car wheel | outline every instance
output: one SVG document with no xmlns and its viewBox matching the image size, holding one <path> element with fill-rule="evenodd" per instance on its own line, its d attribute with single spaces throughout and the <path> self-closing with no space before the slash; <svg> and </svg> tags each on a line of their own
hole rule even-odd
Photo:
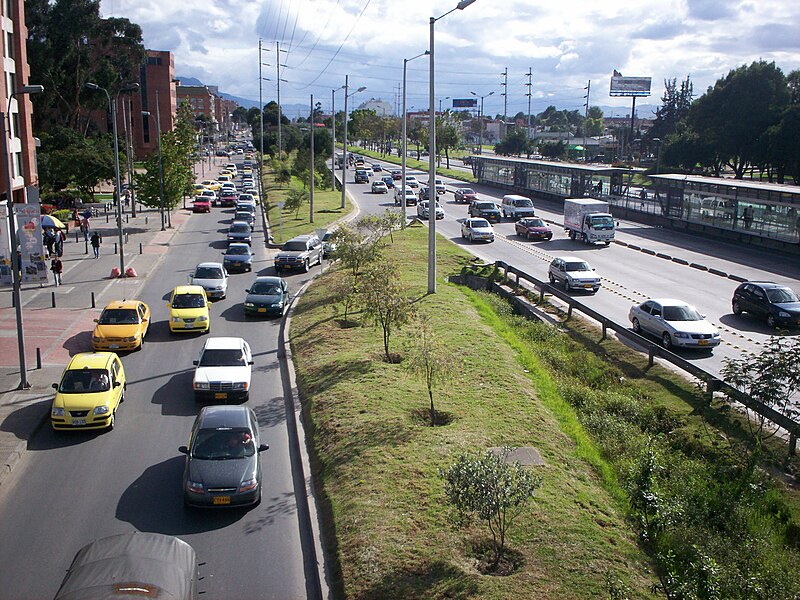
<svg viewBox="0 0 800 600">
<path fill-rule="evenodd" d="M 568 281 L 566 278 L 563 281 L 563 285 L 565 293 L 570 291 L 570 286 Z"/>
<path fill-rule="evenodd" d="M 767 325 L 771 328 L 775 328 L 777 325 L 776 319 L 775 319 L 774 315 L 771 314 L 767 316 Z"/>
<path fill-rule="evenodd" d="M 529 232 L 527 232 L 526 237 L 526 238 L 529 242 L 531 239 L 531 233 Z"/>
<path fill-rule="evenodd" d="M 672 342 L 670 334 L 668 332 L 664 332 L 662 335 L 662 346 L 666 349 L 671 349 L 672 347 Z"/>
<path fill-rule="evenodd" d="M 306 259 L 303 264 L 303 272 L 308 273 L 310 267 L 308 259 Z"/>
<path fill-rule="evenodd" d="M 553 275 L 552 274 L 548 274 L 550 284 L 553 285 L 554 285 L 556 281 Z"/>
<path fill-rule="evenodd" d="M 632 328 L 635 333 L 640 334 L 641 334 L 642 330 L 641 331 L 641 326 L 637 318 L 633 318 L 632 321 Z"/>
<path fill-rule="evenodd" d="M 582 236 L 582 239 L 583 243 L 588 245 L 589 243 L 588 237 L 587 234 L 584 233 Z"/>
<path fill-rule="evenodd" d="M 109 431 L 113 430 L 115 425 L 115 411 L 113 411 L 107 429 Z"/>
<path fill-rule="evenodd" d="M 741 315 L 743 311 L 738 301 L 734 301 L 732 304 L 732 310 L 735 315 Z"/>
</svg>

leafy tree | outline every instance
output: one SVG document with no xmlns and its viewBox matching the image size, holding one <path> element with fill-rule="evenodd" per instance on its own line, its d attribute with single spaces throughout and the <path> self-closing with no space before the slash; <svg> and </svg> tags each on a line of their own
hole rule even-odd
<svg viewBox="0 0 800 600">
<path fill-rule="evenodd" d="M 382 329 L 385 358 L 387 362 L 393 362 L 393 358 L 390 352 L 390 341 L 392 332 L 397 328 L 401 328 L 409 322 L 415 307 L 405 294 L 400 282 L 400 273 L 396 264 L 392 260 L 372 261 L 361 277 L 364 315 Z"/>
<path fill-rule="evenodd" d="M 455 375 L 458 367 L 451 349 L 442 343 L 436 335 L 429 318 L 421 317 L 416 320 L 413 328 L 412 339 L 405 365 L 413 373 L 423 379 L 429 396 L 431 426 L 435 426 L 434 390 L 437 385 L 445 383 Z"/>
<path fill-rule="evenodd" d="M 459 129 L 450 117 L 449 111 L 446 117 L 436 117 L 436 133 L 437 157 L 443 150 L 446 160 L 446 168 L 450 169 L 450 159 L 449 154 L 450 150 L 459 147 L 462 141 Z"/>
<path fill-rule="evenodd" d="M 416 120 L 412 122 L 411 127 L 407 126 L 407 132 L 410 142 L 416 146 L 417 158 L 419 160 L 421 152 L 421 147 L 427 147 L 429 139 L 429 129 L 423 125 L 420 121 Z"/>
<path fill-rule="evenodd" d="M 70 128 L 55 125 L 50 132 L 41 133 L 42 145 L 39 156 L 39 175 L 43 192 L 55 192 L 73 186 L 78 189 L 83 197 L 93 197 L 96 188 L 101 182 L 114 178 L 115 172 L 112 136 L 86 137 Z"/>
<path fill-rule="evenodd" d="M 349 225 L 345 224 L 339 227 L 332 233 L 331 241 L 337 246 L 332 258 L 338 259 L 340 267 L 348 270 L 355 276 L 360 275 L 362 268 L 378 259 L 382 248 L 377 239 L 367 239 Z"/>
<path fill-rule="evenodd" d="M 543 157 L 550 158 L 562 158 L 566 153 L 567 144 L 561 140 L 556 142 L 550 142 L 544 143 L 539 146 L 539 151 Z"/>
<path fill-rule="evenodd" d="M 454 506 L 463 521 L 473 514 L 486 523 L 492 535 L 494 555 L 493 566 L 496 568 L 505 550 L 507 532 L 526 504 L 535 497 L 535 493 L 542 485 L 542 477 L 530 473 L 517 462 L 508 465 L 506 459 L 511 449 L 506 447 L 499 455 L 487 450 L 483 455 L 461 454 L 449 468 L 440 470 L 440 475 L 445 481 L 445 493 L 448 501 Z"/>
<path fill-rule="evenodd" d="M 342 307 L 343 319 L 343 324 L 349 324 L 348 315 L 357 308 L 361 300 L 360 291 L 360 278 L 348 272 L 339 275 L 333 282 L 332 295 L 334 299 L 334 310 L 338 313 L 340 305 Z"/>
<path fill-rule="evenodd" d="M 518 156 L 524 153 L 529 153 L 530 141 L 527 136 L 527 132 L 523 129 L 519 128 L 513 128 L 499 143 L 495 145 L 495 153 L 502 155 L 514 155 Z"/>
<path fill-rule="evenodd" d="M 661 107 L 657 109 L 654 123 L 647 135 L 650 139 L 657 138 L 664 140 L 670 135 L 676 133 L 679 122 L 687 116 L 694 97 L 693 85 L 688 75 L 679 85 L 676 78 L 664 81 L 665 89 L 661 99 L 662 103 Z"/>
<path fill-rule="evenodd" d="M 591 106 L 588 111 L 588 118 L 586 121 L 585 126 L 588 136 L 599 136 L 603 134 L 604 128 L 603 110 L 596 106 Z"/>
<path fill-rule="evenodd" d="M 366 239 L 372 242 L 382 244 L 382 239 L 388 235 L 393 243 L 392 234 L 394 230 L 401 228 L 404 222 L 403 216 L 399 212 L 391 210 L 387 210 L 381 215 L 374 214 L 361 216 L 356 223 L 357 228 L 368 232 Z"/>
<path fill-rule="evenodd" d="M 305 187 L 292 186 L 287 193 L 285 203 L 283 209 L 288 212 L 295 211 L 295 219 L 299 218 L 299 211 L 302 206 L 309 201 L 309 193 Z"/>
<path fill-rule="evenodd" d="M 768 129 L 764 137 L 768 147 L 767 154 L 771 163 L 775 166 L 777 183 L 784 183 L 786 175 L 792 176 L 795 183 L 800 183 L 800 138 L 797 134 L 800 129 L 800 103 L 793 103 L 786 107 L 779 122 Z"/>
</svg>

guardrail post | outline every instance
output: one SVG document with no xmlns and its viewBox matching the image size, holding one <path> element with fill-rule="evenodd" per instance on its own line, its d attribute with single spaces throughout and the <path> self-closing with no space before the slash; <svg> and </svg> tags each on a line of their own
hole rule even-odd
<svg viewBox="0 0 800 600">
<path fill-rule="evenodd" d="M 654 346 L 650 346 L 649 350 L 648 351 L 648 368 L 652 368 L 654 364 L 655 348 Z"/>
<path fill-rule="evenodd" d="M 571 319 L 573 307 L 573 303 L 570 301 L 568 304 L 567 320 Z"/>
<path fill-rule="evenodd" d="M 606 320 L 601 321 L 602 330 L 602 334 L 601 341 L 605 340 L 607 337 L 607 324 Z"/>
<path fill-rule="evenodd" d="M 792 456 L 796 455 L 797 451 L 797 435 L 791 432 L 789 440 L 789 455 Z"/>
</svg>

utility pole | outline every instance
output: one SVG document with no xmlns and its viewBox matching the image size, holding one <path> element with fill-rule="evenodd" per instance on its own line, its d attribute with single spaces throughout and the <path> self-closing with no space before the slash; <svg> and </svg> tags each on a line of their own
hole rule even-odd
<svg viewBox="0 0 800 600">
<path fill-rule="evenodd" d="M 532 70 L 529 66 L 529 70 L 527 74 L 528 81 L 526 82 L 527 91 L 526 95 L 528 100 L 527 117 L 527 137 L 529 141 L 531 138 L 531 107 L 532 85 Z"/>
<path fill-rule="evenodd" d="M 346 205 L 346 186 L 347 164 L 348 160 L 347 137 L 348 102 L 349 75 L 345 75 L 344 94 L 344 125 L 343 148 L 343 154 L 344 158 L 342 162 L 341 199 L 341 209 L 344 209 Z"/>
<path fill-rule="evenodd" d="M 260 184 L 261 186 L 263 157 L 264 151 L 264 130 L 263 125 L 264 113 L 264 109 L 262 93 L 262 84 L 263 80 L 262 73 L 262 41 L 259 37 L 259 50 L 258 54 L 259 72 L 259 114 L 260 136 L 260 154 L 258 164 L 258 171 Z"/>
<path fill-rule="evenodd" d="M 583 130 L 584 135 L 583 140 L 584 163 L 587 159 L 586 145 L 587 135 L 588 115 L 589 101 L 591 81 L 590 79 L 584 89 L 586 90 L 586 95 L 584 96 L 585 102 L 585 118 Z"/>
<path fill-rule="evenodd" d="M 335 178 L 335 173 L 336 165 L 335 160 L 336 154 L 335 139 L 335 94 L 336 90 L 332 89 L 331 93 L 332 103 L 332 107 L 331 111 L 332 115 L 331 120 L 332 142 L 332 155 L 331 178 L 331 189 L 334 193 L 336 191 Z"/>
<path fill-rule="evenodd" d="M 280 160 L 282 160 L 282 130 L 281 119 L 282 115 L 280 93 L 280 84 L 281 80 L 280 71 L 280 42 L 276 40 L 276 62 L 277 84 L 277 94 L 278 116 L 278 155 Z"/>
<path fill-rule="evenodd" d="M 503 124 L 503 133 L 505 136 L 505 130 L 507 118 L 507 92 L 508 70 L 507 66 L 502 73 L 504 79 L 501 85 L 503 90 L 501 94 L 504 99 Z"/>
<path fill-rule="evenodd" d="M 314 98 L 312 93 L 310 96 L 310 106 L 311 110 L 310 117 L 310 186 L 310 223 L 314 223 L 314 187 L 315 181 L 314 138 L 315 121 L 314 112 Z"/>
</svg>

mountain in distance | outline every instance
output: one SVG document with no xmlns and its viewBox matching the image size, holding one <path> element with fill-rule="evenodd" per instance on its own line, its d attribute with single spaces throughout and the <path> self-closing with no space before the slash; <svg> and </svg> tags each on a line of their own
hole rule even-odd
<svg viewBox="0 0 800 600">
<path fill-rule="evenodd" d="M 292 119 L 302 116 L 307 116 L 311 110 L 306 104 L 283 104 L 281 108 L 283 113 L 287 118 Z M 236 96 L 220 91 L 219 94 L 222 98 L 235 102 L 240 106 L 246 109 L 254 108 L 258 108 L 258 101 Z M 175 79 L 179 79 L 182 85 L 195 86 L 199 86 L 208 85 L 195 78 L 191 77 L 181 77 L 179 76 Z M 272 99 L 264 97 L 264 104 L 266 104 Z"/>
</svg>

